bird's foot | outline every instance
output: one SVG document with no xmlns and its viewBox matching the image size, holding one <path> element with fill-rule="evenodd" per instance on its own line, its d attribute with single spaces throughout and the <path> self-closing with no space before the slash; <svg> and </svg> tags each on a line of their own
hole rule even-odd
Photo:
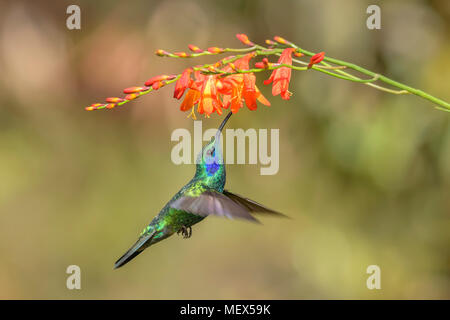
<svg viewBox="0 0 450 320">
<path fill-rule="evenodd" d="M 178 230 L 177 234 L 180 234 L 181 233 L 183 237 L 184 238 L 186 239 L 191 237 L 192 233 L 192 227 L 190 227 L 182 226 L 180 230 Z"/>
</svg>

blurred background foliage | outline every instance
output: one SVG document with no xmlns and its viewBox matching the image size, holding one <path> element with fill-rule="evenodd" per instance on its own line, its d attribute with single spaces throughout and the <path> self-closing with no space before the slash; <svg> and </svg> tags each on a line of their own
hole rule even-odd
<svg viewBox="0 0 450 320">
<path fill-rule="evenodd" d="M 382 12 L 382 30 L 366 29 L 366 7 L 374 1 L 234 1 L 100 1 L 0 1 L 0 264 L 0 298 L 174 299 L 187 298 L 313 299 L 326 298 L 450 298 L 450 115 L 434 109 L 430 102 L 414 96 L 393 96 L 362 85 L 343 81 L 315 72 L 294 72 L 290 89 L 295 93 L 289 102 L 271 96 L 267 87 L 262 90 L 273 104 L 269 109 L 261 105 L 255 113 L 243 108 L 228 124 L 228 128 L 280 128 L 280 170 L 276 176 L 260 176 L 258 165 L 228 165 L 228 188 L 290 215 L 292 220 L 263 218 L 263 226 L 211 217 L 194 227 L 192 239 L 185 240 L 175 236 L 153 247 L 122 269 L 112 270 L 113 263 L 135 240 L 138 234 L 178 189 L 191 178 L 195 169 L 190 165 L 175 166 L 170 159 L 172 130 L 193 127 L 192 121 L 179 111 L 179 102 L 171 98 L 173 89 L 167 87 L 113 111 L 85 112 L 84 106 L 121 93 L 122 88 L 141 84 L 152 75 L 178 72 L 199 61 L 158 58 L 152 53 L 157 49 L 184 50 L 190 42 L 201 47 L 218 46 L 240 47 L 234 35 L 242 32 L 258 43 L 279 34 L 304 48 L 361 65 L 450 101 L 450 2 L 446 0 L 422 1 L 376 1 Z M 82 290 L 66 289 L 66 268 L 73 263 L 82 269 Z M 66 29 L 66 7 L 73 3 L 81 6 L 81 30 Z M 381 267 L 381 290 L 366 289 L 366 268 L 373 263 Z M 216 117 L 204 121 L 203 128 L 216 127 L 221 120 Z M 258 79 L 260 88 L 268 73 Z"/>
</svg>

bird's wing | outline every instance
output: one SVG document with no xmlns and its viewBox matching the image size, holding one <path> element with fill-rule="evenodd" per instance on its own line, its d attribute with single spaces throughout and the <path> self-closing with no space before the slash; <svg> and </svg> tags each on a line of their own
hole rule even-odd
<svg viewBox="0 0 450 320">
<path fill-rule="evenodd" d="M 192 196 L 188 196 L 186 195 L 179 198 L 169 205 L 173 208 L 201 216 L 215 215 L 232 219 L 236 218 L 248 220 L 254 222 L 259 222 L 250 214 L 250 210 L 246 206 L 242 205 L 219 192 L 212 190 L 207 190 L 198 195 Z"/>
<path fill-rule="evenodd" d="M 233 193 L 227 190 L 224 190 L 223 193 L 224 195 L 245 207 L 251 212 L 258 213 L 270 214 L 288 217 L 281 213 L 266 207 L 264 205 L 260 204 L 255 201 L 252 200 Z"/>
</svg>

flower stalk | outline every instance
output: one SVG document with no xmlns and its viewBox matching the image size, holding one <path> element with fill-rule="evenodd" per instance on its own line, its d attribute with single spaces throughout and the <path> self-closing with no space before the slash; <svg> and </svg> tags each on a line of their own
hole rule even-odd
<svg viewBox="0 0 450 320">
<path fill-rule="evenodd" d="M 224 58 L 214 63 L 193 66 L 176 75 L 158 75 L 147 80 L 144 86 L 129 87 L 124 90 L 125 97 L 108 97 L 104 103 L 95 103 L 85 108 L 87 110 L 113 109 L 170 84 L 176 83 L 174 98 L 179 99 L 185 96 L 180 108 L 183 111 L 190 111 L 188 117 L 195 119 L 195 106 L 197 106 L 197 112 L 208 117 L 214 112 L 222 115 L 222 109 L 230 108 L 234 114 L 245 105 L 251 110 L 257 110 L 256 101 L 270 107 L 270 102 L 261 94 L 255 83 L 255 75 L 262 72 L 271 71 L 271 76 L 263 83 L 267 85 L 272 84 L 272 95 L 279 95 L 287 101 L 293 93 L 288 90 L 292 71 L 303 71 L 314 70 L 339 79 L 364 84 L 381 91 L 397 95 L 408 94 L 413 94 L 434 103 L 437 109 L 450 112 L 450 107 L 449 103 L 426 92 L 412 87 L 352 63 L 326 56 L 324 52 L 314 53 L 299 47 L 293 43 L 277 35 L 273 40 L 265 40 L 266 46 L 255 44 L 244 34 L 236 34 L 237 38 L 247 47 L 243 48 L 229 48 L 211 47 L 204 50 L 190 43 L 188 47 L 191 52 L 170 52 L 160 49 L 155 52 L 157 56 L 173 58 L 195 58 L 210 55 L 217 55 L 227 53 L 236 54 Z M 251 68 L 249 62 L 259 56 L 265 56 L 261 61 L 256 61 Z M 279 57 L 277 62 L 271 62 L 267 59 L 271 56 Z M 346 70 L 352 70 L 361 75 L 351 74 Z M 380 86 L 380 82 L 386 84 L 391 87 Z"/>
</svg>

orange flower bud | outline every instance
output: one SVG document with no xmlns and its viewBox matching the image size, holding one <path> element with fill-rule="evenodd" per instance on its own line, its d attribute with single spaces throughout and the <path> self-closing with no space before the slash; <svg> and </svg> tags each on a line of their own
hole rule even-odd
<svg viewBox="0 0 450 320">
<path fill-rule="evenodd" d="M 176 52 L 173 54 L 179 57 L 184 58 L 189 56 L 190 55 L 185 52 Z"/>
<path fill-rule="evenodd" d="M 269 66 L 269 62 L 267 58 L 263 58 L 261 62 L 259 62 L 255 63 L 255 67 L 258 68 L 263 69 L 267 69 Z"/>
<path fill-rule="evenodd" d="M 172 79 L 176 78 L 176 75 L 158 75 L 149 79 L 145 82 L 145 86 L 150 86 L 154 83 L 156 82 L 168 80 L 172 80 Z"/>
<path fill-rule="evenodd" d="M 255 68 L 264 69 L 265 67 L 264 63 L 262 62 L 256 62 L 255 64 Z"/>
<path fill-rule="evenodd" d="M 117 105 L 113 104 L 108 104 L 107 103 L 106 108 L 111 109 L 115 107 Z"/>
<path fill-rule="evenodd" d="M 158 56 L 166 56 L 170 54 L 170 53 L 164 50 L 160 49 L 159 49 L 155 51 L 155 54 Z"/>
<path fill-rule="evenodd" d="M 139 95 L 135 93 L 131 93 L 133 94 L 127 94 L 125 97 L 126 100 L 132 100 L 136 99 Z"/>
<path fill-rule="evenodd" d="M 300 57 L 304 55 L 300 52 L 296 52 L 298 51 L 294 52 L 294 56 L 299 57 Z"/>
<path fill-rule="evenodd" d="M 109 97 L 104 100 L 107 102 L 112 103 L 116 103 L 124 101 L 124 99 L 116 97 Z"/>
<path fill-rule="evenodd" d="M 281 37 L 277 36 L 275 36 L 274 39 L 276 41 L 279 43 L 284 44 L 288 44 L 289 42 L 285 39 Z"/>
<path fill-rule="evenodd" d="M 195 45 L 189 44 L 188 47 L 190 50 L 196 53 L 200 53 L 204 52 L 203 50 L 196 46 Z"/>
<path fill-rule="evenodd" d="M 310 68 L 315 64 L 319 63 L 324 59 L 325 53 L 326 52 L 321 52 L 312 56 L 308 65 L 308 68 Z"/>
<path fill-rule="evenodd" d="M 130 87 L 125 89 L 122 91 L 126 94 L 134 93 L 144 91 L 150 89 L 147 87 Z"/>
<path fill-rule="evenodd" d="M 217 54 L 224 52 L 224 49 L 216 47 L 211 47 L 207 49 L 210 53 Z"/>
<path fill-rule="evenodd" d="M 165 84 L 161 81 L 157 81 L 159 82 L 154 82 L 152 85 L 153 90 L 157 90 L 163 86 Z"/>
<path fill-rule="evenodd" d="M 272 41 L 273 40 L 266 39 L 265 42 L 267 45 L 276 45 L 276 42 Z"/>
<path fill-rule="evenodd" d="M 249 40 L 247 35 L 243 34 L 236 34 L 236 37 L 245 45 L 252 46 L 255 44 Z"/>
<path fill-rule="evenodd" d="M 94 103 L 84 109 L 88 111 L 89 111 L 101 109 L 105 108 L 106 105 L 101 103 Z"/>
</svg>

